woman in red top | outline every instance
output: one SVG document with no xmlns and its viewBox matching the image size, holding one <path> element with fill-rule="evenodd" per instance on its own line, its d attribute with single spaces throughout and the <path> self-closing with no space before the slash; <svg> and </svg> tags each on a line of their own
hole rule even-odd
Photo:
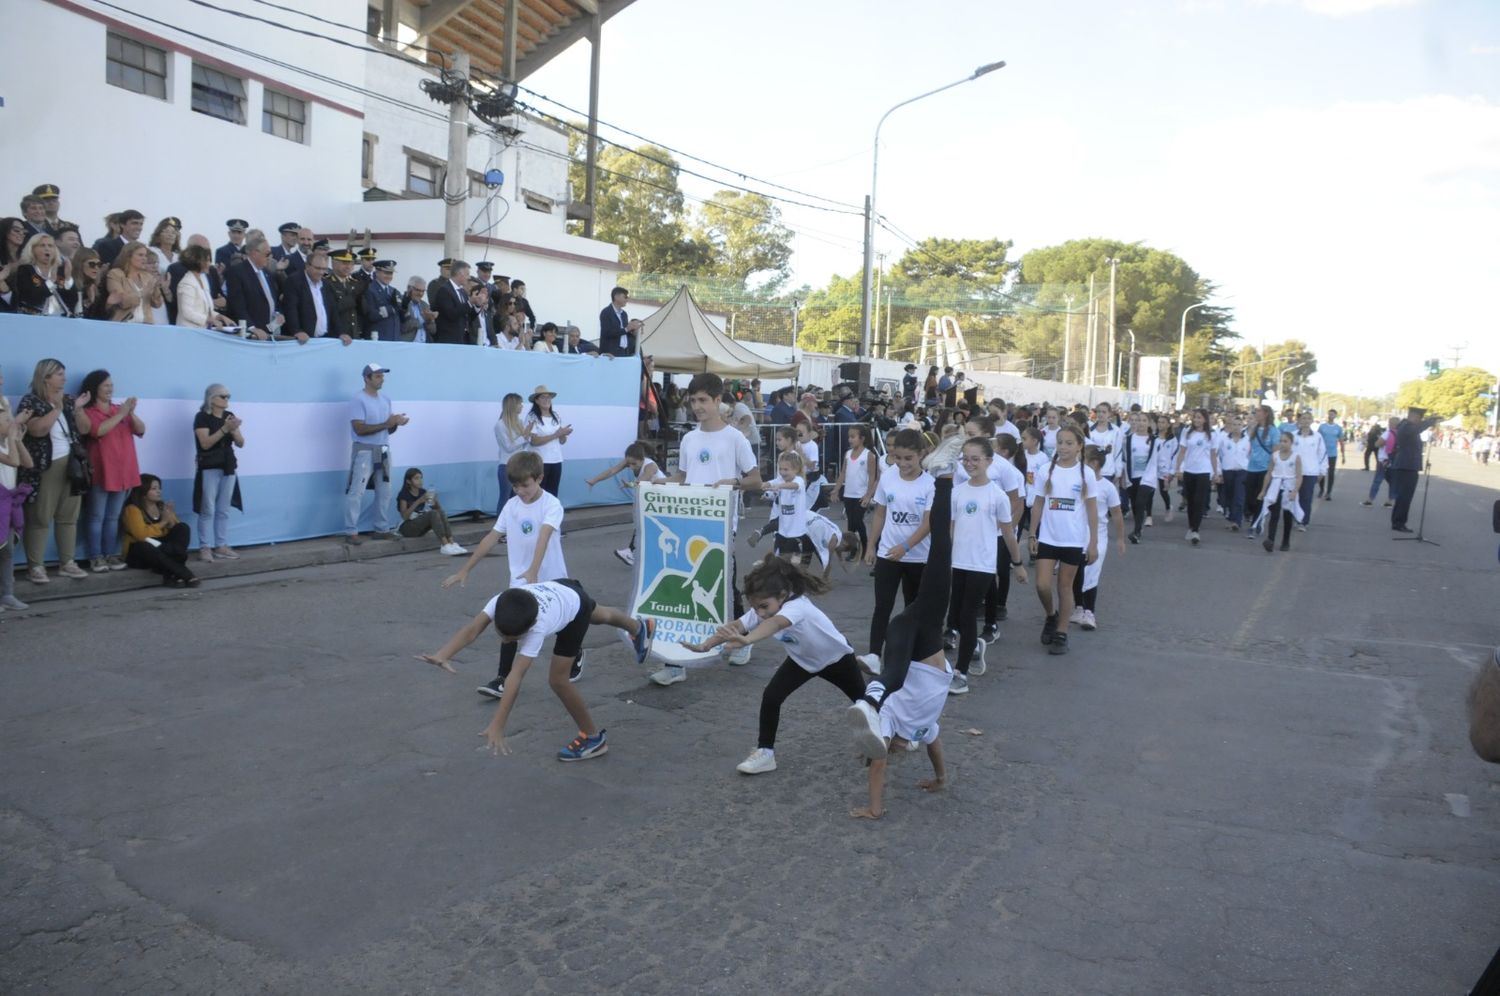
<svg viewBox="0 0 1500 996">
<path fill-rule="evenodd" d="M 113 403 L 113 382 L 108 370 L 94 370 L 85 377 L 77 404 L 89 421 L 87 442 L 94 483 L 86 498 L 85 549 L 95 573 L 125 569 L 126 565 L 119 553 L 119 520 L 128 495 L 141 481 L 134 439 L 145 434 L 145 425 L 136 414 L 137 398 L 129 397 L 123 405 Z"/>
</svg>

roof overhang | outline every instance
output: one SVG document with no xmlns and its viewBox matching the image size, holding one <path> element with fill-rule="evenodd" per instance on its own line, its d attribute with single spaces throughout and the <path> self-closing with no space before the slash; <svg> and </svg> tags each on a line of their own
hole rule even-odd
<svg viewBox="0 0 1500 996">
<path fill-rule="evenodd" d="M 505 29 L 508 0 L 412 0 L 418 23 L 412 26 L 423 39 L 422 45 L 446 53 L 467 51 L 473 66 L 500 76 L 504 65 Z M 516 5 L 516 69 L 513 82 L 523 80 L 587 35 L 595 13 L 605 22 L 631 4 L 634 0 L 513 0 Z M 428 60 L 438 65 L 443 60 L 431 53 Z"/>
</svg>

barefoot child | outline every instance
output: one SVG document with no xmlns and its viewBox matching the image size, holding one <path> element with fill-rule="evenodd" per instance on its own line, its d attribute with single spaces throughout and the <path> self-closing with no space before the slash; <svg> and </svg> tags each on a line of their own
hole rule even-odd
<svg viewBox="0 0 1500 996">
<path fill-rule="evenodd" d="M 443 589 L 465 584 L 470 572 L 502 538 L 507 539 L 508 577 L 510 585 L 529 584 L 560 579 L 568 576 L 559 536 L 564 514 L 559 500 L 542 488 L 544 468 L 540 455 L 533 450 L 513 454 L 507 463 L 506 474 L 514 493 L 503 507 L 493 529 L 484 536 L 462 568 L 442 582 Z M 480 694 L 500 699 L 516 653 L 516 643 L 512 641 L 502 645 L 497 677 L 476 690 Z M 580 654 L 570 679 L 576 681 L 582 674 L 583 661 Z"/>
<path fill-rule="evenodd" d="M 781 559 L 769 558 L 747 573 L 744 584 L 745 596 L 752 609 L 739 618 L 719 628 L 717 633 L 699 644 L 684 644 L 690 651 L 703 652 L 719 645 L 748 645 L 770 638 L 785 644 L 787 656 L 764 690 L 760 706 L 758 746 L 736 769 L 750 775 L 776 770 L 775 743 L 781 706 L 790 695 L 816 676 L 834 685 L 853 702 L 865 692 L 865 682 L 849 643 L 823 612 L 807 596 L 828 592 L 828 583 Z"/>
<path fill-rule="evenodd" d="M 586 480 L 586 484 L 591 488 L 602 481 L 627 470 L 634 476 L 630 482 L 620 482 L 621 490 L 627 490 L 643 480 L 649 483 L 655 483 L 666 480 L 666 476 L 648 455 L 646 444 L 635 442 L 626 447 L 623 460 L 602 472 Z M 628 566 L 634 566 L 634 556 L 636 536 L 633 532 L 628 546 L 614 551 L 616 557 Z"/>
<path fill-rule="evenodd" d="M 503 734 L 526 673 L 539 655 L 546 637 L 555 636 L 548 677 L 549 685 L 577 725 L 578 735 L 556 755 L 560 761 L 579 761 L 607 752 L 605 731 L 596 726 L 582 698 L 568 678 L 591 623 L 614 626 L 631 647 L 638 664 L 644 662 L 650 646 L 653 626 L 646 620 L 631 617 L 617 608 L 597 605 L 576 580 L 562 579 L 511 587 L 492 598 L 479 613 L 440 648 L 430 654 L 418 655 L 418 659 L 456 674 L 450 659 L 477 639 L 492 624 L 504 646 L 515 648 L 511 655 L 514 662 L 513 679 L 506 684 L 492 722 L 481 733 L 495 753 L 511 753 Z"/>
<path fill-rule="evenodd" d="M 870 760 L 868 776 L 869 804 L 851 810 L 851 817 L 877 819 L 883 814 L 883 790 L 887 751 L 913 749 L 915 744 L 926 744 L 934 778 L 917 783 L 923 790 L 936 791 L 944 787 L 946 775 L 938 723 L 954 675 L 942 651 L 942 627 L 950 593 L 952 543 L 951 539 L 952 475 L 961 437 L 953 435 L 927 457 L 927 469 L 935 475 L 930 520 L 930 545 L 916 599 L 889 623 L 879 676 L 868 685 L 863 696 L 847 709 L 846 718 L 855 735 L 857 748 Z"/>
</svg>

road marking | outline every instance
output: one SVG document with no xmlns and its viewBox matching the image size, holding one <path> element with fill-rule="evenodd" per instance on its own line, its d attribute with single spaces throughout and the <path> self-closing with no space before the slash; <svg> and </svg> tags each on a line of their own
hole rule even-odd
<svg viewBox="0 0 1500 996">
<path fill-rule="evenodd" d="M 1287 561 L 1286 556 L 1278 557 L 1270 579 L 1266 582 L 1233 638 L 1232 644 L 1238 651 L 1247 649 L 1250 636 L 1268 608 L 1272 597 L 1281 580 Z"/>
</svg>

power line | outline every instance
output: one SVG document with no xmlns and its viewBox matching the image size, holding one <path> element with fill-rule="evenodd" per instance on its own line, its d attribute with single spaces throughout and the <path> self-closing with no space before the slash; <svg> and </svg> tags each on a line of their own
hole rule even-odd
<svg viewBox="0 0 1500 996">
<path fill-rule="evenodd" d="M 204 0 L 186 0 L 188 2 L 207 9 L 263 24 L 309 37 L 326 41 L 334 44 L 368 53 L 376 53 L 405 62 L 426 67 L 426 63 L 401 54 L 366 44 L 358 44 L 318 33 L 308 29 L 300 28 L 277 21 L 247 13 L 222 7 Z M 292 8 L 277 8 L 288 11 Z M 344 24 L 335 26 L 348 27 Z M 298 14 L 302 11 L 291 11 Z"/>
</svg>

